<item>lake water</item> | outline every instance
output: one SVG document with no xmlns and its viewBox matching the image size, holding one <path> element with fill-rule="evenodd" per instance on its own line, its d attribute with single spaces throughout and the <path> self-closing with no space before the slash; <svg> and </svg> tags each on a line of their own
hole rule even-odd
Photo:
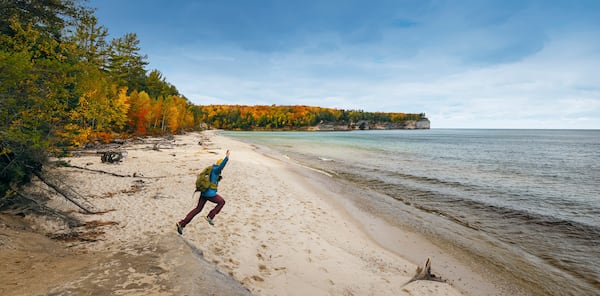
<svg viewBox="0 0 600 296">
<path fill-rule="evenodd" d="M 344 132 L 223 132 L 225 136 L 270 147 L 305 165 L 331 172 L 337 177 L 393 198 L 415 210 L 416 216 L 401 222 L 428 235 L 452 244 L 504 271 L 522 285 L 530 287 L 537 294 L 562 295 L 600 295 L 600 130 L 501 130 L 467 129 L 432 129 L 428 130 L 360 131 Z M 432 213 L 442 218 L 444 225 L 433 225 L 434 221 L 418 221 L 418 212 Z"/>
</svg>

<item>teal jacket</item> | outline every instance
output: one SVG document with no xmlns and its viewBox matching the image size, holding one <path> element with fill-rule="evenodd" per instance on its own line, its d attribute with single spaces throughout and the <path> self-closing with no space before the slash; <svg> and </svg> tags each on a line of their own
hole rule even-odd
<svg viewBox="0 0 600 296">
<path fill-rule="evenodd" d="M 219 181 L 219 177 L 228 160 L 228 157 L 225 157 L 221 163 L 220 164 L 220 165 L 213 164 L 213 168 L 211 172 L 210 178 L 210 182 L 218 185 Z M 208 198 L 213 197 L 217 195 L 217 189 L 214 189 L 210 188 L 202 192 L 202 196 Z"/>
</svg>

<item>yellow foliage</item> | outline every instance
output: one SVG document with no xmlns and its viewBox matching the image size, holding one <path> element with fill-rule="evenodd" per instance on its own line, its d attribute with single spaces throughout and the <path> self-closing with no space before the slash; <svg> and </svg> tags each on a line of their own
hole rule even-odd
<svg viewBox="0 0 600 296">
<path fill-rule="evenodd" d="M 65 125 L 63 131 L 57 131 L 57 135 L 65 139 L 69 142 L 71 147 L 81 147 L 86 144 L 89 140 L 92 131 L 90 127 L 84 128 L 76 124 L 71 123 Z"/>
<path fill-rule="evenodd" d="M 3 147 L 1 151 L 0 150 L 0 155 L 3 155 L 11 153 L 11 150 L 7 147 Z"/>
</svg>

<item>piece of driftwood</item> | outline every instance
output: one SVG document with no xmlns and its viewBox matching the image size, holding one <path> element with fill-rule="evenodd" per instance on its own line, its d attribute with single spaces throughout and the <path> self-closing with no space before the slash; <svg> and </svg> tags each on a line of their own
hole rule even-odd
<svg viewBox="0 0 600 296">
<path fill-rule="evenodd" d="M 101 154 L 101 160 L 104 164 L 105 162 L 112 163 L 120 162 L 126 157 L 127 153 L 122 151 L 116 150 L 109 150 L 107 151 L 98 151 L 97 154 Z"/>
<path fill-rule="evenodd" d="M 431 261 L 428 257 L 425 263 L 422 267 L 420 266 L 417 267 L 415 276 L 404 285 L 406 285 L 414 281 L 423 280 L 436 281 L 441 282 L 445 282 L 444 280 L 434 274 L 431 273 Z"/>
<path fill-rule="evenodd" d="M 152 149 L 156 151 L 160 151 L 162 145 L 163 150 L 164 149 L 169 149 L 173 148 L 173 143 L 169 141 L 159 141 L 154 144 Z"/>
</svg>

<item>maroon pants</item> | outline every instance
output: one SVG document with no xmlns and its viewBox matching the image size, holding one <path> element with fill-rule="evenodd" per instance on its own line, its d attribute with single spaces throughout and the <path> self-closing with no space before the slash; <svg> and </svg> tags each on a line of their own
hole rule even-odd
<svg viewBox="0 0 600 296">
<path fill-rule="evenodd" d="M 218 194 L 213 197 L 206 197 L 200 196 L 197 206 L 188 213 L 184 219 L 178 223 L 184 228 L 195 216 L 201 212 L 207 200 L 217 204 L 209 213 L 208 215 L 211 219 L 215 217 L 221 210 L 225 204 L 225 200 Z"/>
</svg>

